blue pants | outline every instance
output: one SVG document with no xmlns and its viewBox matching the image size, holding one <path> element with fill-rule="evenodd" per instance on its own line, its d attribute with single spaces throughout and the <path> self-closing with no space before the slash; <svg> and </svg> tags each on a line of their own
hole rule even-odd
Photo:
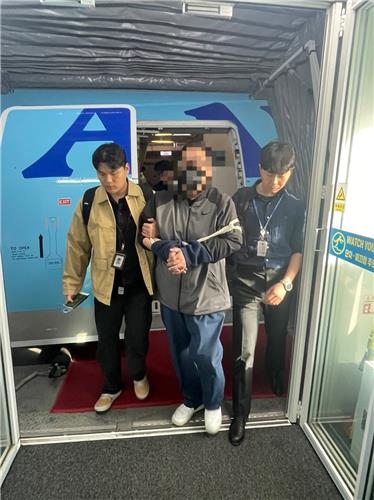
<svg viewBox="0 0 374 500">
<path fill-rule="evenodd" d="M 161 305 L 161 316 L 166 328 L 173 362 L 182 390 L 184 405 L 195 408 L 202 404 L 209 410 L 219 409 L 223 400 L 225 380 L 222 365 L 223 350 L 220 337 L 225 316 L 224 312 L 202 315 L 192 315 L 184 314 Z"/>
</svg>

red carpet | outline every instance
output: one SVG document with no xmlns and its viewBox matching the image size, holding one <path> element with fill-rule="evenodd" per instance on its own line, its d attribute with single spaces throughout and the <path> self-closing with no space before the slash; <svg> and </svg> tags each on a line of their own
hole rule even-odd
<svg viewBox="0 0 374 500">
<path fill-rule="evenodd" d="M 148 377 L 151 389 L 148 398 L 144 401 L 137 400 L 133 391 L 132 383 L 129 379 L 126 367 L 125 358 L 122 359 L 124 381 L 126 388 L 118 399 L 113 404 L 112 408 L 125 408 L 145 406 L 156 406 L 176 404 L 181 403 L 181 397 L 179 384 L 173 369 L 169 352 L 166 334 L 162 330 L 150 332 L 150 348 L 147 360 L 148 370 Z M 85 356 L 74 356 L 51 411 L 55 413 L 67 413 L 93 411 L 93 407 L 100 393 L 102 385 L 102 378 L 100 370 L 91 348 L 89 353 L 90 359 Z M 274 397 L 269 385 L 264 365 L 264 357 L 266 345 L 266 335 L 264 328 L 260 326 L 256 352 L 256 360 L 254 370 L 253 393 L 254 397 L 260 398 Z M 225 393 L 225 399 L 231 399 L 231 326 L 224 326 L 221 338 L 224 350 L 223 365 L 226 378 Z M 291 350 L 291 342 L 288 342 L 287 357 L 289 361 Z"/>
</svg>

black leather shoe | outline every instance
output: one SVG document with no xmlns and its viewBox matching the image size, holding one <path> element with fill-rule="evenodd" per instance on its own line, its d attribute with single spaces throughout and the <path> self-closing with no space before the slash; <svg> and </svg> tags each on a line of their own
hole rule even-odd
<svg viewBox="0 0 374 500">
<path fill-rule="evenodd" d="M 281 396 L 284 392 L 283 379 L 281 374 L 273 374 L 271 377 L 271 384 L 272 392 L 278 396 Z"/>
<path fill-rule="evenodd" d="M 230 425 L 229 434 L 229 439 L 230 443 L 234 446 L 238 446 L 239 445 L 243 442 L 245 435 L 245 430 L 246 418 L 244 417 L 234 417 Z"/>
</svg>

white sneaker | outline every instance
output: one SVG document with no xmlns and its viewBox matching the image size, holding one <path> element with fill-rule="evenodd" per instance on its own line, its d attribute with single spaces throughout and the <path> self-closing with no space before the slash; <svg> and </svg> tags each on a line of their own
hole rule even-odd
<svg viewBox="0 0 374 500">
<path fill-rule="evenodd" d="M 207 433 L 211 435 L 214 435 L 218 433 L 220 429 L 222 422 L 222 414 L 221 407 L 215 410 L 209 410 L 205 409 L 205 416 L 204 414 L 205 422 L 205 428 Z"/>
<path fill-rule="evenodd" d="M 194 408 L 188 407 L 182 403 L 175 411 L 172 416 L 172 423 L 177 426 L 182 426 L 189 422 L 194 414 L 203 409 L 205 407 L 202 405 L 198 406 L 200 407 Z"/>
</svg>

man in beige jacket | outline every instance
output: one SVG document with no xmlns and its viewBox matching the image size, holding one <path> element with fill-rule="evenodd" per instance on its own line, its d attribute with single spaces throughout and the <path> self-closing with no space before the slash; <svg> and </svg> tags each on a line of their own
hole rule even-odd
<svg viewBox="0 0 374 500">
<path fill-rule="evenodd" d="M 102 413 L 110 409 L 115 399 L 121 394 L 123 387 L 121 372 L 120 345 L 119 333 L 124 316 L 126 325 L 125 335 L 128 370 L 134 384 L 134 390 L 138 399 L 145 399 L 149 392 L 149 385 L 146 374 L 146 359 L 149 343 L 148 335 L 152 320 L 151 299 L 153 292 L 152 270 L 153 264 L 152 255 L 141 246 L 137 239 L 139 217 L 145 205 L 145 200 L 141 188 L 128 179 L 129 166 L 126 160 L 126 154 L 118 144 L 102 144 L 93 154 L 92 161 L 101 184 L 96 190 L 89 216 L 88 222 L 84 220 L 82 209 L 83 197 L 80 201 L 75 211 L 67 236 L 67 246 L 63 278 L 63 290 L 67 304 L 80 292 L 90 260 L 94 305 L 95 320 L 98 336 L 97 358 L 102 370 L 104 381 L 102 393 L 94 407 L 96 412 Z"/>
</svg>

